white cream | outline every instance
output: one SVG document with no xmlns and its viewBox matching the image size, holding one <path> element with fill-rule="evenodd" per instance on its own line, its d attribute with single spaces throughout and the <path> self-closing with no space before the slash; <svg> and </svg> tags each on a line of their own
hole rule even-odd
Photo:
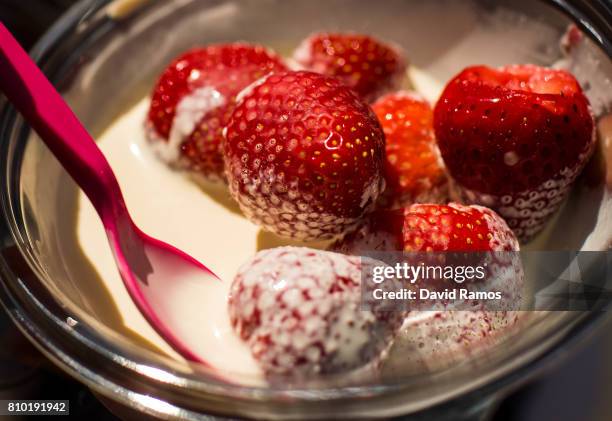
<svg viewBox="0 0 612 421">
<path fill-rule="evenodd" d="M 191 135 L 199 121 L 209 112 L 225 104 L 226 100 L 222 94 L 212 87 L 208 86 L 204 86 L 196 89 L 181 99 L 177 105 L 176 112 L 172 122 L 168 140 L 158 139 L 150 144 L 159 158 L 168 163 L 175 164 L 180 157 L 180 147 L 187 137 Z"/>
<path fill-rule="evenodd" d="M 408 70 L 408 80 L 411 84 L 407 87 L 417 92 L 433 106 L 434 106 L 441 94 L 444 88 L 444 84 L 416 66 L 410 66 Z"/>
<path fill-rule="evenodd" d="M 239 104 L 244 98 L 252 93 L 256 88 L 264 83 L 271 74 L 272 73 L 269 73 L 251 83 L 242 90 L 236 95 L 236 104 Z M 224 129 L 224 137 L 225 135 L 225 127 Z"/>
</svg>

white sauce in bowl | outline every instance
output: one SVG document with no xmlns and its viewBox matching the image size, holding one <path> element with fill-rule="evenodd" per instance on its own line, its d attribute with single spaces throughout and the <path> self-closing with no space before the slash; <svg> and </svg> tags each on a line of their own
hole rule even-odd
<svg viewBox="0 0 612 421">
<path fill-rule="evenodd" d="M 172 297 L 172 303 L 178 307 L 200 305 L 202 309 L 201 318 L 184 321 L 191 330 L 205 329 L 210 332 L 202 346 L 210 348 L 208 361 L 214 368 L 229 374 L 229 379 L 238 383 L 256 385 L 265 383 L 262 373 L 246 345 L 235 334 L 230 325 L 226 302 L 229 288 L 238 268 L 260 249 L 286 245 L 302 245 L 283 240 L 263 231 L 243 217 L 224 186 L 218 185 L 202 188 L 184 174 L 171 169 L 157 158 L 145 138 L 143 124 L 150 99 L 144 98 L 112 124 L 98 139 L 98 144 L 109 161 L 119 181 L 131 214 L 139 227 L 149 234 L 178 247 L 202 262 L 222 279 L 222 283 L 202 283 L 201 294 Z M 116 268 L 101 222 L 85 195 L 81 192 L 79 198 L 79 212 L 77 226 L 78 238 L 83 251 L 97 271 L 105 287 L 113 297 L 126 326 L 174 358 L 184 360 L 150 326 L 130 299 Z M 412 88 L 433 102 L 441 92 L 442 84 L 413 66 L 409 71 Z M 411 322 L 431 325 L 433 312 Z M 308 244 L 315 247 L 325 244 Z"/>
</svg>

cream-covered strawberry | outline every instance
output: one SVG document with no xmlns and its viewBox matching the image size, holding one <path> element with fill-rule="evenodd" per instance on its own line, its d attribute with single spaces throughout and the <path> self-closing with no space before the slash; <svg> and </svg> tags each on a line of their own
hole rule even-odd
<svg viewBox="0 0 612 421">
<path fill-rule="evenodd" d="M 264 228 L 281 236 L 305 240 L 319 240 L 337 237 L 355 225 L 363 215 L 373 208 L 384 186 L 384 134 L 374 113 L 353 91 L 334 78 L 310 72 L 302 71 L 273 74 L 259 81 L 243 93 L 227 125 L 225 147 L 225 162 L 230 191 L 247 217 Z"/>
<path fill-rule="evenodd" d="M 406 319 L 395 340 L 382 367 L 382 375 L 388 378 L 395 378 L 441 370 L 465 362 L 471 358 L 476 364 L 486 351 L 491 351 L 497 346 L 507 346 L 507 339 L 521 329 L 525 313 L 518 311 L 502 311 L 466 310 L 460 311 L 438 310 L 440 311 L 411 312 Z"/>
<path fill-rule="evenodd" d="M 406 70 L 406 63 L 399 49 L 367 35 L 348 33 L 316 33 L 304 40 L 294 53 L 293 58 L 300 65 L 306 69 L 327 75 L 336 77 L 355 90 L 365 101 L 372 101 L 382 94 L 399 88 L 405 76 Z"/>
<path fill-rule="evenodd" d="M 472 301 L 457 300 L 443 303 L 442 309 L 464 309 L 516 310 L 520 309 L 524 276 L 520 257 L 518 240 L 503 219 L 492 210 L 479 206 L 466 206 L 454 203 L 446 205 L 428 204 L 415 204 L 403 209 L 373 212 L 361 228 L 349 234 L 341 241 L 334 245 L 333 249 L 351 255 L 367 255 L 373 252 L 403 251 L 394 255 L 399 262 L 406 262 L 412 265 L 439 265 L 453 267 L 463 271 L 470 266 L 470 273 L 475 275 L 477 267 L 481 267 L 482 277 L 471 276 L 472 282 L 457 281 L 457 276 L 449 277 L 438 275 L 418 282 L 413 286 L 440 290 L 453 289 L 466 286 L 473 291 L 489 291 L 502 293 L 499 301 Z M 438 302 L 429 300 L 416 305 L 412 302 L 412 309 L 439 309 Z"/>
<path fill-rule="evenodd" d="M 362 276 L 372 272 L 371 266 L 381 263 L 370 259 L 305 248 L 283 247 L 261 251 L 241 267 L 232 284 L 229 302 L 230 321 L 238 335 L 247 342 L 254 357 L 268 376 L 289 376 L 295 378 L 312 378 L 312 376 L 347 372 L 378 361 L 391 343 L 403 320 L 404 314 L 400 311 L 374 311 L 361 308 L 361 292 Z"/>
<path fill-rule="evenodd" d="M 222 130 L 226 124 L 235 105 L 236 96 L 244 87 L 272 71 L 287 70 L 280 57 L 271 51 L 261 46 L 242 43 L 212 45 L 188 51 L 175 59 L 162 73 L 153 91 L 146 122 L 146 136 L 159 157 L 174 167 L 187 170 L 205 179 L 215 181 L 223 178 L 223 159 L 221 154 Z"/>
<path fill-rule="evenodd" d="M 403 251 L 408 253 L 395 255 L 401 263 L 404 259 L 413 266 L 424 262 L 430 265 L 484 267 L 486 276 L 482 281 L 467 281 L 461 285 L 453 281 L 441 283 L 439 279 L 420 279 L 409 287 L 418 295 L 421 288 L 436 291 L 464 287 L 467 291 L 501 293 L 501 300 L 478 300 L 464 299 L 440 300 L 432 299 L 408 302 L 409 312 L 382 366 L 382 375 L 391 377 L 444 368 L 472 356 L 476 356 L 503 339 L 505 334 L 518 326 L 521 316 L 524 282 L 524 274 L 520 260 L 518 240 L 502 218 L 491 210 L 480 206 L 466 206 L 452 203 L 448 205 L 426 204 L 415 204 L 404 209 L 376 211 L 360 229 L 335 246 L 342 252 L 359 255 L 374 251 L 379 252 Z"/>
</svg>

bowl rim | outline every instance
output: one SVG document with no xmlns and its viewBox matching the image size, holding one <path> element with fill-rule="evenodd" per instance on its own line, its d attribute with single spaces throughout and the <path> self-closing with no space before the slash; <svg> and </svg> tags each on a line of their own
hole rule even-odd
<svg viewBox="0 0 612 421">
<path fill-rule="evenodd" d="M 279 400 L 296 399 L 307 402 L 320 402 L 324 398 L 335 401 L 357 397 L 374 398 L 393 393 L 401 393 L 405 388 L 400 385 L 387 385 L 380 387 L 361 386 L 347 390 L 343 388 L 321 389 L 315 394 L 307 390 L 275 390 L 223 384 L 219 386 L 206 381 L 200 381 L 156 367 L 151 361 L 130 359 L 111 351 L 114 347 L 105 340 L 93 340 L 82 333 L 93 334 L 97 333 L 66 329 L 66 311 L 58 302 L 39 300 L 13 271 L 9 261 L 1 254 L 0 259 L 0 274 L 3 281 L 10 278 L 14 284 L 23 288 L 20 292 L 1 281 L 0 286 L 0 301 L 11 317 L 28 338 L 48 357 L 71 375 L 100 393 L 120 402 L 152 414 L 189 419 L 198 419 L 198 414 L 183 407 L 155 399 L 114 382 L 94 371 L 73 353 L 77 343 L 93 351 L 113 367 L 143 376 L 155 385 L 170 385 L 180 388 L 194 388 L 205 393 L 218 396 L 259 401 L 263 399 Z M 560 345 L 566 343 L 576 343 L 580 332 L 586 333 L 607 318 L 603 312 L 583 314 L 553 343 L 540 353 L 519 363 L 508 365 L 485 382 L 449 396 L 442 396 L 424 403 L 417 411 L 461 398 L 479 399 L 498 389 L 527 378 L 526 373 L 532 376 L 544 366 L 543 362 L 554 354 L 562 354 Z M 81 0 L 70 9 L 50 28 L 31 51 L 32 57 L 40 64 L 44 64 L 48 52 L 68 33 L 83 25 L 94 23 L 101 25 L 113 24 L 102 12 L 113 0 Z M 19 217 L 15 211 L 21 208 L 15 200 L 19 195 L 10 196 L 10 191 L 19 191 L 19 171 L 16 178 L 7 177 L 1 191 L 2 208 L 11 238 L 7 240 L 18 247 L 22 256 L 37 277 L 45 276 L 32 262 L 29 251 L 23 247 Z M 566 2 L 558 0 L 546 0 L 577 20 L 584 31 L 592 36 L 607 54 L 612 56 L 612 21 L 603 20 L 602 30 L 596 30 L 584 13 Z M 6 110 L 0 125 L 1 134 L 0 147 L 4 152 L 0 169 L 4 175 L 12 169 L 11 162 L 5 161 L 11 152 L 10 159 L 22 162 L 19 151 L 9 150 L 8 140 L 13 138 L 19 126 L 19 119 L 14 110 Z M 587 5 L 602 4 L 608 14 L 612 17 L 612 7 L 599 0 L 591 2 L 579 0 L 575 3 Z M 64 339 L 54 341 L 42 327 L 54 328 Z M 42 317 L 32 317 L 32 308 Z M 24 136 L 25 129 L 22 125 L 19 136 Z M 157 368 L 161 372 L 154 372 L 146 368 Z M 98 342 L 104 342 L 107 348 L 100 346 Z"/>
</svg>

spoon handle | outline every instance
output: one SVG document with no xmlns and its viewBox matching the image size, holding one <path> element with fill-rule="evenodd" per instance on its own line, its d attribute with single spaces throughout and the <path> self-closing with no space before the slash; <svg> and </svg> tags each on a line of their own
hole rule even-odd
<svg viewBox="0 0 612 421">
<path fill-rule="evenodd" d="M 68 172 L 90 199 L 106 226 L 127 210 L 117 181 L 109 164 L 92 138 L 60 95 L 2 23 L 0 23 L 0 89 L 41 138 Z"/>
</svg>

